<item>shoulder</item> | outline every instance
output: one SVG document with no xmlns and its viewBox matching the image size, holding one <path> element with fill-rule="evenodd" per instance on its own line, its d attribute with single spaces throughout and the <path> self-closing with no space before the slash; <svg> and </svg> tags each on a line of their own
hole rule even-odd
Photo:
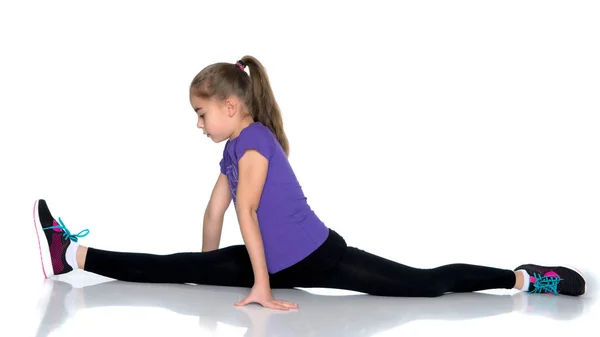
<svg viewBox="0 0 600 337">
<path fill-rule="evenodd" d="M 254 122 L 248 126 L 244 129 L 243 129 L 238 138 L 240 141 L 249 140 L 256 137 L 269 138 L 273 135 L 270 129 L 260 122 Z"/>
<path fill-rule="evenodd" d="M 270 159 L 274 150 L 274 136 L 270 130 L 260 122 L 255 122 L 244 129 L 235 140 L 234 153 L 238 161 L 244 155 L 247 150 L 252 149 L 256 150 L 266 158 Z"/>
</svg>

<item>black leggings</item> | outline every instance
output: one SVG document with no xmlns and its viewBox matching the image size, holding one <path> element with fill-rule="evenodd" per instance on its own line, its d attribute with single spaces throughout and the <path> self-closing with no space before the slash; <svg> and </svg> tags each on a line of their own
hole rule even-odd
<svg viewBox="0 0 600 337">
<path fill-rule="evenodd" d="M 514 287 L 516 279 L 514 272 L 510 270 L 465 264 L 452 264 L 430 269 L 420 269 L 407 266 L 369 253 L 353 247 L 348 247 L 344 239 L 334 231 L 330 229 L 328 238 L 323 245 L 299 263 L 276 273 L 269 275 L 271 288 L 331 288 L 355 291 L 373 295 L 413 297 L 435 297 L 450 292 L 470 292 L 491 289 L 510 289 Z M 84 270 L 111 278 L 124 281 L 150 283 L 184 283 L 241 287 L 253 287 L 254 277 L 250 259 L 245 245 L 235 245 L 208 252 L 194 253 L 178 253 L 169 255 L 111 252 L 88 247 Z"/>
</svg>

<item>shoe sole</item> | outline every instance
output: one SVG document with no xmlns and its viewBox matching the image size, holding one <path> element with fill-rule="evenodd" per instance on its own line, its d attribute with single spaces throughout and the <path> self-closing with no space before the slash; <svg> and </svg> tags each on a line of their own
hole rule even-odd
<svg viewBox="0 0 600 337">
<path fill-rule="evenodd" d="M 52 263 L 49 246 L 47 240 L 45 240 L 45 236 L 44 231 L 41 225 L 41 222 L 39 218 L 39 210 L 38 208 L 39 204 L 39 200 L 35 200 L 33 213 L 34 221 L 40 254 L 41 261 L 42 265 L 42 270 L 46 279 L 53 275 L 52 268 Z M 44 240 L 40 240 L 40 233 L 42 233 Z M 48 266 L 48 272 L 46 269 Z"/>
</svg>

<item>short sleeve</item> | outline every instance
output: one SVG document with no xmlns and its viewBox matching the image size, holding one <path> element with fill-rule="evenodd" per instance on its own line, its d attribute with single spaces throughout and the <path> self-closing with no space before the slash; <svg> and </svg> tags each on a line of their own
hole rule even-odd
<svg viewBox="0 0 600 337">
<path fill-rule="evenodd" d="M 274 150 L 273 138 L 268 129 L 259 127 L 248 128 L 239 138 L 235 150 L 235 155 L 237 160 L 241 159 L 245 152 L 250 149 L 254 149 L 263 155 L 266 159 L 270 160 Z"/>
</svg>

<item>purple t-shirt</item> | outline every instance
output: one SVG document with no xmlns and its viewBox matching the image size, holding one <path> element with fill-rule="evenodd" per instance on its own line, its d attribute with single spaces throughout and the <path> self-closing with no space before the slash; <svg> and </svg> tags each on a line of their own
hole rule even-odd
<svg viewBox="0 0 600 337">
<path fill-rule="evenodd" d="M 235 206 L 238 178 L 238 162 L 247 149 L 255 149 L 268 160 L 268 171 L 257 211 L 258 222 L 263 242 L 268 272 L 272 274 L 299 262 L 319 247 L 327 238 L 329 230 L 310 207 L 285 153 L 273 133 L 266 126 L 259 122 L 254 122 L 242 130 L 238 137 L 226 142 L 220 166 L 221 173 L 227 176 L 233 200 Z"/>
</svg>

